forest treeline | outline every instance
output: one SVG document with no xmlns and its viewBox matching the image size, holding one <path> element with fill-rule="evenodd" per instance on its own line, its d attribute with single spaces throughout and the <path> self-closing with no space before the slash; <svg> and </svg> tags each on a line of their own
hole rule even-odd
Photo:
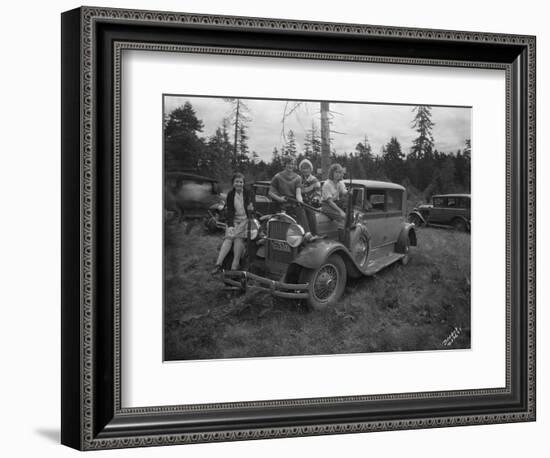
<svg viewBox="0 0 550 458">
<path fill-rule="evenodd" d="M 215 178 L 222 183 L 228 183 L 235 170 L 244 173 L 248 182 L 271 179 L 282 167 L 281 158 L 286 155 L 294 157 L 298 162 L 305 158 L 310 159 L 316 171 L 321 168 L 321 134 L 314 124 L 306 133 L 303 145 L 298 145 L 293 130 L 286 131 L 284 144 L 280 149 L 273 147 L 269 162 L 260 158 L 258 152 L 250 150 L 248 143 L 248 126 L 252 119 L 245 103 L 238 99 L 226 99 L 233 109 L 211 137 L 201 136 L 205 124 L 197 116 L 192 104 L 188 101 L 183 105 L 171 111 L 164 119 L 165 160 L 167 169 L 179 169 Z M 354 179 L 366 179 L 390 181 L 404 185 L 412 195 L 425 199 L 436 193 L 470 192 L 471 144 L 468 138 L 461 150 L 442 152 L 434 148 L 433 125 L 430 106 L 415 106 L 411 112 L 411 128 L 419 134 L 405 150 L 396 137 L 390 137 L 378 155 L 374 153 L 366 135 L 358 141 L 354 151 L 330 152 L 331 162 L 338 162 L 347 169 L 346 179 L 351 174 Z"/>
</svg>

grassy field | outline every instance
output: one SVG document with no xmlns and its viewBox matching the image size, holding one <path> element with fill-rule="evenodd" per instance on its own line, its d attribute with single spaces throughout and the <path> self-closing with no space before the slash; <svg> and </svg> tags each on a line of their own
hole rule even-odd
<svg viewBox="0 0 550 458">
<path fill-rule="evenodd" d="M 210 275 L 222 236 L 203 235 L 198 226 L 187 233 L 183 225 L 168 225 L 166 232 L 165 303 L 165 360 L 172 360 L 278 356 L 453 349 L 470 347 L 470 235 L 443 229 L 423 228 L 418 229 L 418 247 L 412 249 L 411 261 L 406 267 L 396 263 L 372 277 L 348 281 L 344 297 L 337 307 L 321 312 L 308 312 L 296 301 L 274 301 L 269 294 L 261 292 L 238 295 L 225 291 L 219 278 Z"/>
</svg>

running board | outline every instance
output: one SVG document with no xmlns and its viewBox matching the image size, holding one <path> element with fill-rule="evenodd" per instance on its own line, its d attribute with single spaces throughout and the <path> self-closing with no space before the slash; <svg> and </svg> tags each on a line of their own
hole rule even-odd
<svg viewBox="0 0 550 458">
<path fill-rule="evenodd" d="M 364 275 L 373 275 L 375 274 L 384 268 L 402 259 L 406 255 L 399 253 L 390 253 L 387 255 L 372 261 L 368 262 L 366 270 L 364 271 Z"/>
</svg>

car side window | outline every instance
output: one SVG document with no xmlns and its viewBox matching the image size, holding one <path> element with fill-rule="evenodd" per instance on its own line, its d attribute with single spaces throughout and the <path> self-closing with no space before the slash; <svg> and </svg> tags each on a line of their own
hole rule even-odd
<svg viewBox="0 0 550 458">
<path fill-rule="evenodd" d="M 433 199 L 433 203 L 434 207 L 443 207 L 444 205 L 444 201 L 445 199 L 441 197 L 437 197 Z"/>
<path fill-rule="evenodd" d="M 402 211 L 403 192 L 399 190 L 387 190 L 387 211 Z"/>
<path fill-rule="evenodd" d="M 359 208 L 360 209 L 364 207 L 364 190 L 365 189 L 361 188 L 354 187 L 352 193 L 353 191 L 352 203 L 353 201 L 353 207 Z"/>
<path fill-rule="evenodd" d="M 383 190 L 367 190 L 367 197 L 365 207 L 369 212 L 385 212 L 385 194 Z"/>
<path fill-rule="evenodd" d="M 462 197 L 460 201 L 460 207 L 466 209 L 470 209 L 470 199 L 466 197 Z"/>
<path fill-rule="evenodd" d="M 453 197 L 449 197 L 447 200 L 447 207 L 451 208 L 455 208 L 457 205 L 457 198 Z"/>
</svg>

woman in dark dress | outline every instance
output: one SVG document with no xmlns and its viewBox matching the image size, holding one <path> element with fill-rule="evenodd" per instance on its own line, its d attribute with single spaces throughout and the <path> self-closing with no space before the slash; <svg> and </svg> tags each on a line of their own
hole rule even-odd
<svg viewBox="0 0 550 458">
<path fill-rule="evenodd" d="M 227 226 L 225 237 L 218 256 L 215 267 L 211 273 L 214 274 L 221 272 L 224 259 L 233 247 L 233 258 L 231 270 L 237 270 L 239 266 L 240 261 L 245 249 L 245 241 L 247 237 L 247 232 L 248 218 L 253 216 L 254 212 L 253 197 L 253 193 L 244 188 L 244 175 L 240 173 L 235 173 L 232 178 L 232 183 L 233 187 L 227 196 L 226 207 Z"/>
</svg>

